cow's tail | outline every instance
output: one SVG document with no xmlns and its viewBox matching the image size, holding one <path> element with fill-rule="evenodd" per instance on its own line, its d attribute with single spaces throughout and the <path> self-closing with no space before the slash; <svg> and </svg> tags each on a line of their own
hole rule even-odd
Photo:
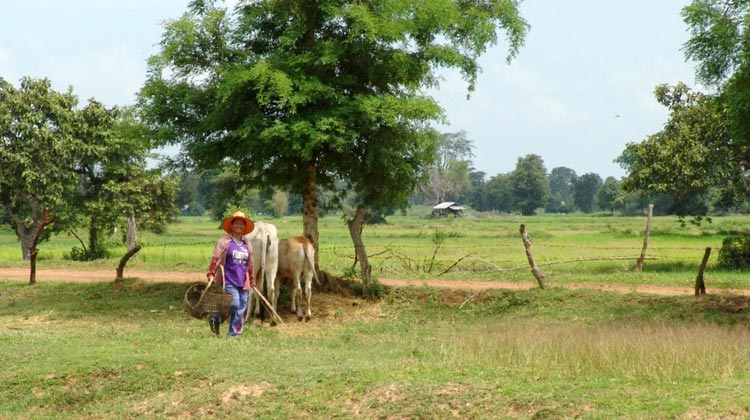
<svg viewBox="0 0 750 420">
<path fill-rule="evenodd" d="M 260 270 L 261 284 L 259 289 L 264 293 L 267 293 L 268 284 L 267 286 L 265 276 L 266 258 L 267 250 L 269 238 L 266 236 L 265 240 L 261 240 L 261 251 L 260 266 L 261 264 Z"/>
<path fill-rule="evenodd" d="M 317 285 L 319 286 L 323 285 L 320 283 L 317 273 L 315 269 L 314 261 L 313 261 L 311 256 L 308 252 L 307 244 L 304 244 L 306 245 L 302 247 L 304 253 L 305 259 L 305 260 L 309 265 L 313 273 Z M 309 245 L 312 246 L 311 242 Z"/>
</svg>

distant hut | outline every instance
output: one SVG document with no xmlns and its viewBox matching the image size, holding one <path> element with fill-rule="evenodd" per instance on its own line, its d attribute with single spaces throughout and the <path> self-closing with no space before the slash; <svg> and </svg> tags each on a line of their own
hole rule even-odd
<svg viewBox="0 0 750 420">
<path fill-rule="evenodd" d="M 465 208 L 455 202 L 443 202 L 433 207 L 432 216 L 437 217 L 452 215 L 456 217 L 461 216 Z"/>
</svg>

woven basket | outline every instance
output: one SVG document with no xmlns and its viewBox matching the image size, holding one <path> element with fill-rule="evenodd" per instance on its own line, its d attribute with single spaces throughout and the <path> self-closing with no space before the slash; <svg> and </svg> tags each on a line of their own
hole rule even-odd
<svg viewBox="0 0 750 420">
<path fill-rule="evenodd" d="M 229 309 L 232 302 L 232 295 L 219 288 L 211 287 L 204 293 L 204 291 L 208 285 L 204 283 L 197 283 L 188 287 L 185 294 L 185 311 L 195 318 L 202 319 L 211 314 L 219 314 L 224 318 L 228 317 Z"/>
</svg>

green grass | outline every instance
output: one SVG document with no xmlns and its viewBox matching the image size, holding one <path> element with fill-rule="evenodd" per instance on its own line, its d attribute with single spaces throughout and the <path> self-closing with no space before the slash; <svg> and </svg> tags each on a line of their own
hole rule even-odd
<svg viewBox="0 0 750 420">
<path fill-rule="evenodd" d="M 681 227 L 675 217 L 654 217 L 647 260 L 642 273 L 633 269 L 643 243 L 646 218 L 597 215 L 544 215 L 532 217 L 470 215 L 459 219 L 427 219 L 429 209 L 417 208 L 408 215 L 389 217 L 390 224 L 366 227 L 363 235 L 375 276 L 411 279 L 453 279 L 533 282 L 518 229 L 522 222 L 532 239 L 532 253 L 546 276 L 547 290 L 477 292 L 415 288 L 392 289 L 381 302 L 364 301 L 352 296 L 314 295 L 312 323 L 287 323 L 276 328 L 252 326 L 240 340 L 213 337 L 205 323 L 191 318 L 181 309 L 185 284 L 155 283 L 130 278 L 119 288 L 110 283 L 39 282 L 35 285 L 3 280 L 3 267 L 29 267 L 20 257 L 20 246 L 7 226 L 0 231 L 0 419 L 113 419 L 126 418 L 395 419 L 498 418 L 521 419 L 689 419 L 750 417 L 750 397 L 745 390 L 750 379 L 750 300 L 721 289 L 749 289 L 747 272 L 718 270 L 715 262 L 721 242 L 730 230 L 750 230 L 750 219 L 739 216 L 716 217 L 713 224 Z M 165 234 L 138 233 L 144 248 L 127 266 L 127 270 L 202 272 L 218 235 L 218 222 L 192 216 L 170 226 Z M 709 295 L 670 297 L 564 289 L 569 284 L 693 286 L 705 247 L 714 248 L 706 274 Z M 351 241 L 341 217 L 320 218 L 320 266 L 333 274 L 351 273 L 354 260 Z M 78 243 L 72 236 L 60 235 L 41 245 L 37 268 L 114 269 L 125 249 L 112 243 L 110 259 L 86 263 L 67 261 L 62 256 Z M 272 219 L 283 238 L 301 234 L 301 217 Z"/>
<path fill-rule="evenodd" d="M 0 411 L 2 419 L 239 418 L 288 419 L 474 418 L 478 419 L 579 418 L 589 419 L 746 418 L 750 415 L 750 397 L 745 390 L 750 376 L 750 300 L 717 294 L 703 297 L 660 297 L 555 288 L 517 292 L 495 291 L 477 293 L 419 288 L 392 289 L 382 302 L 363 301 L 352 296 L 326 296 L 340 305 L 306 324 L 288 323 L 275 328 L 252 325 L 239 340 L 212 336 L 207 325 L 181 311 L 184 285 L 127 280 L 120 289 L 109 283 L 80 284 L 49 282 L 31 286 L 20 282 L 0 282 Z"/>
<path fill-rule="evenodd" d="M 742 216 L 714 217 L 711 224 L 681 226 L 676 217 L 654 217 L 646 262 L 642 273 L 635 272 L 635 262 L 641 251 L 646 222 L 645 217 L 624 217 L 601 215 L 542 215 L 529 217 L 470 214 L 463 218 L 428 219 L 429 209 L 420 207 L 411 210 L 409 215 L 390 215 L 388 225 L 366 226 L 363 237 L 375 277 L 389 277 L 409 279 L 455 279 L 521 281 L 533 281 L 519 231 L 520 224 L 524 223 L 532 242 L 532 252 L 550 286 L 573 283 L 682 286 L 692 287 L 706 246 L 713 248 L 706 275 L 707 286 L 717 288 L 750 288 L 743 273 L 719 270 L 715 263 L 722 242 L 730 230 L 750 230 L 750 219 Z M 144 245 L 137 257 L 128 263 L 127 270 L 203 272 L 216 239 L 222 233 L 217 222 L 205 217 L 182 217 L 161 235 L 140 231 L 138 240 Z M 353 246 L 344 222 L 338 215 L 319 218 L 319 263 L 323 269 L 335 275 L 356 273 Z M 114 269 L 125 251 L 121 244 L 110 244 L 111 258 L 87 263 L 65 260 L 64 255 L 79 242 L 69 234 L 61 234 L 40 245 L 37 268 Z M 20 245 L 11 230 L 5 228 L 0 231 L 0 267 L 26 267 L 28 263 L 20 259 Z M 300 215 L 266 220 L 276 225 L 282 238 L 300 235 L 302 224 Z"/>
</svg>

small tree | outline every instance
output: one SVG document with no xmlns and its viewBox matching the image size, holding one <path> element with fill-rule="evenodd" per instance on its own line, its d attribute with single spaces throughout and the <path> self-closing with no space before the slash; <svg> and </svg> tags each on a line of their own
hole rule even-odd
<svg viewBox="0 0 750 420">
<path fill-rule="evenodd" d="M 76 156 L 74 170 L 78 174 L 77 203 L 78 213 L 88 228 L 89 244 L 87 251 L 77 254 L 81 259 L 96 259 L 106 256 L 102 241 L 102 235 L 107 236 L 118 227 L 125 227 L 127 219 L 138 220 L 141 226 L 161 231 L 166 224 L 178 212 L 173 202 L 176 191 L 176 180 L 161 177 L 160 171 L 146 169 L 146 160 L 151 144 L 145 128 L 138 121 L 131 109 L 108 109 L 92 99 L 88 105 L 80 111 L 83 121 L 76 133 L 82 144 L 82 152 Z"/>
<path fill-rule="evenodd" d="M 602 184 L 601 178 L 598 174 L 592 173 L 587 173 L 577 178 L 573 184 L 573 195 L 576 207 L 584 213 L 590 213 L 595 210 L 596 198 L 597 193 Z"/>
<path fill-rule="evenodd" d="M 604 182 L 597 192 L 596 197 L 597 206 L 601 209 L 609 210 L 613 215 L 615 210 L 620 205 L 617 198 L 622 197 L 623 193 L 620 187 L 620 182 L 613 177 L 608 177 Z"/>
<path fill-rule="evenodd" d="M 545 212 L 552 213 L 569 213 L 575 209 L 575 205 L 573 195 L 573 188 L 577 178 L 576 172 L 570 168 L 564 167 L 556 167 L 551 170 L 548 177 L 550 186 L 550 195 L 545 207 Z"/>
<path fill-rule="evenodd" d="M 541 157 L 535 154 L 531 154 L 523 157 L 519 157 L 515 170 L 511 173 L 510 178 L 511 189 L 513 198 L 514 208 L 519 210 L 524 215 L 534 215 L 537 209 L 544 206 L 549 194 L 549 183 L 543 161 Z"/>
<path fill-rule="evenodd" d="M 36 240 L 46 240 L 51 232 L 65 230 L 74 216 L 69 200 L 74 194 L 76 186 L 76 177 L 72 170 L 74 158 L 80 151 L 80 145 L 74 134 L 79 122 L 76 111 L 77 99 L 71 92 L 61 93 L 54 91 L 49 80 L 33 78 L 22 78 L 18 89 L 0 77 L 0 200 L 21 243 L 22 257 L 29 260 L 31 247 L 43 221 L 45 209 L 55 223 Z"/>
</svg>

